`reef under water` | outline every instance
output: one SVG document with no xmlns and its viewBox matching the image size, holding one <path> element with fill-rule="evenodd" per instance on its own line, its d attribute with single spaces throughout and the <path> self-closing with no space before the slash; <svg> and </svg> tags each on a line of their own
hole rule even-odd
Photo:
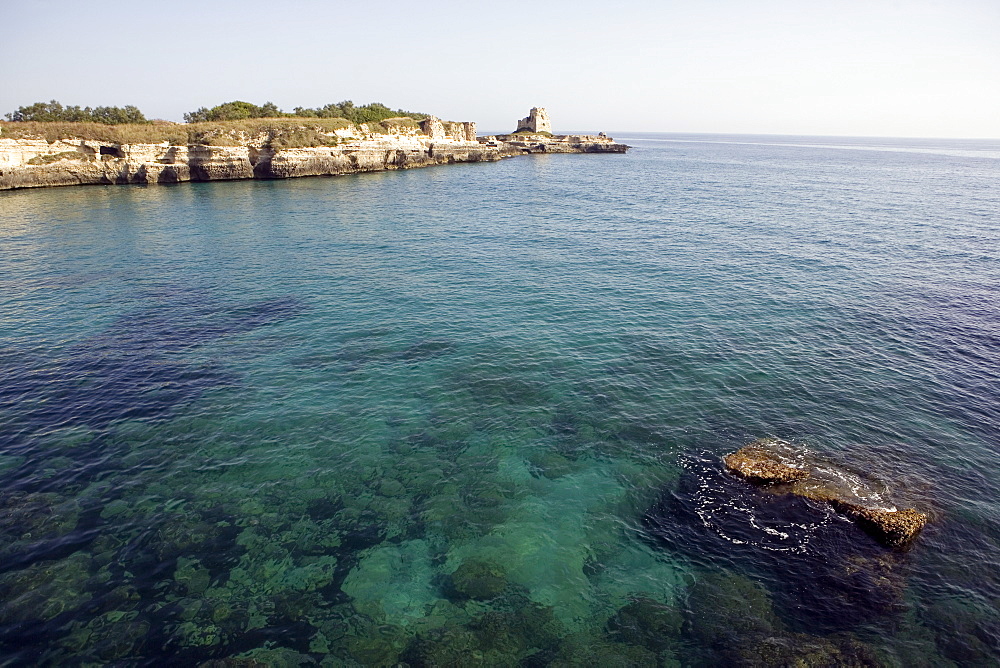
<svg viewBox="0 0 1000 668">
<path fill-rule="evenodd" d="M 626 156 L 560 156 L 339 178 L 10 192 L 0 202 L 0 665 L 387 666 L 994 666 L 1000 659 L 1000 509 L 996 344 L 997 253 L 995 159 L 927 146 L 830 148 L 811 142 L 640 137 Z M 843 483 L 856 495 L 927 513 L 928 522 L 909 550 L 887 548 L 817 494 L 779 494 L 727 472 L 724 457 L 762 438 L 785 441 L 813 457 L 807 485 Z"/>
</svg>

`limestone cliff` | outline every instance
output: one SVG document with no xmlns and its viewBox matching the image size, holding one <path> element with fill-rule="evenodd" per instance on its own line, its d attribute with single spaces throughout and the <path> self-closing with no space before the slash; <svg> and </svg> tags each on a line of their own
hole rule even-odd
<svg viewBox="0 0 1000 668">
<path fill-rule="evenodd" d="M 332 175 L 406 168 L 446 163 L 497 160 L 504 156 L 503 151 L 476 142 L 474 124 L 443 124 L 431 136 L 419 132 L 369 135 L 361 128 L 352 128 L 353 132 L 339 133 L 334 146 L 281 147 L 251 138 L 244 145 L 226 146 L 195 144 L 184 146 L 161 144 L 113 144 L 82 139 L 63 139 L 50 143 L 44 139 L 7 139 L 0 135 L 0 190 L 33 187 L 86 184 L 167 183 L 194 181 L 285 178 L 312 175 Z"/>
<path fill-rule="evenodd" d="M 449 123 L 431 116 L 420 123 L 395 124 L 383 122 L 374 128 L 351 124 L 317 135 L 315 128 L 295 134 L 298 128 L 287 126 L 280 132 L 234 130 L 196 136 L 196 143 L 118 143 L 104 139 L 24 137 L 11 138 L 2 131 L 6 124 L 0 123 L 0 190 L 50 186 L 96 184 L 145 184 L 244 179 L 271 179 L 390 170 L 460 162 L 492 161 L 526 153 L 551 152 L 623 152 L 627 148 L 602 136 L 566 136 L 552 137 L 525 135 L 477 138 L 475 123 Z"/>
</svg>

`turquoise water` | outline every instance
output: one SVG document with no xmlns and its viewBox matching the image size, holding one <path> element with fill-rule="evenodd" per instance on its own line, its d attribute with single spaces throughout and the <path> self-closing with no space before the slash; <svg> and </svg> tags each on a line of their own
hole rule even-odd
<svg viewBox="0 0 1000 668">
<path fill-rule="evenodd" d="M 1000 662 L 1000 310 L 1000 142 L 624 134 L 628 155 L 532 156 L 507 161 L 335 178 L 6 192 L 0 198 L 0 664 L 198 664 L 228 657 L 253 658 L 266 665 L 788 665 L 988 665 Z M 865 475 L 893 504 L 926 510 L 933 518 L 912 551 L 888 552 L 832 511 L 765 495 L 723 474 L 719 457 L 761 436 L 775 436 Z"/>
</svg>

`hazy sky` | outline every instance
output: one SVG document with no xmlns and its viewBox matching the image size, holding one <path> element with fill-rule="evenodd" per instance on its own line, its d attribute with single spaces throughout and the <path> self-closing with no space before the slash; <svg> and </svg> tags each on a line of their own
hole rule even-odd
<svg viewBox="0 0 1000 668">
<path fill-rule="evenodd" d="M 260 104 L 270 100 L 287 110 L 349 99 L 432 113 L 450 120 L 476 120 L 482 130 L 506 130 L 533 105 L 547 107 L 556 130 L 719 132 L 1000 138 L 1000 0 L 825 0 L 743 0 L 522 2 L 277 0 L 138 2 L 85 2 L 81 0 L 0 0 L 0 114 L 35 101 L 53 99 L 83 106 L 136 104 L 149 116 L 180 121 L 184 112 L 238 98 Z"/>
</svg>

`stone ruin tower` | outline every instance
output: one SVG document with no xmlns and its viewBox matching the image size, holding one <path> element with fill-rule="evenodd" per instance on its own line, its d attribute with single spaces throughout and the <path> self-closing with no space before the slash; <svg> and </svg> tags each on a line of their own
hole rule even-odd
<svg viewBox="0 0 1000 668">
<path fill-rule="evenodd" d="M 549 118 L 544 108 L 535 107 L 530 110 L 529 116 L 518 121 L 517 128 L 515 132 L 524 130 L 531 132 L 546 132 L 551 133 L 551 126 Z"/>
</svg>

